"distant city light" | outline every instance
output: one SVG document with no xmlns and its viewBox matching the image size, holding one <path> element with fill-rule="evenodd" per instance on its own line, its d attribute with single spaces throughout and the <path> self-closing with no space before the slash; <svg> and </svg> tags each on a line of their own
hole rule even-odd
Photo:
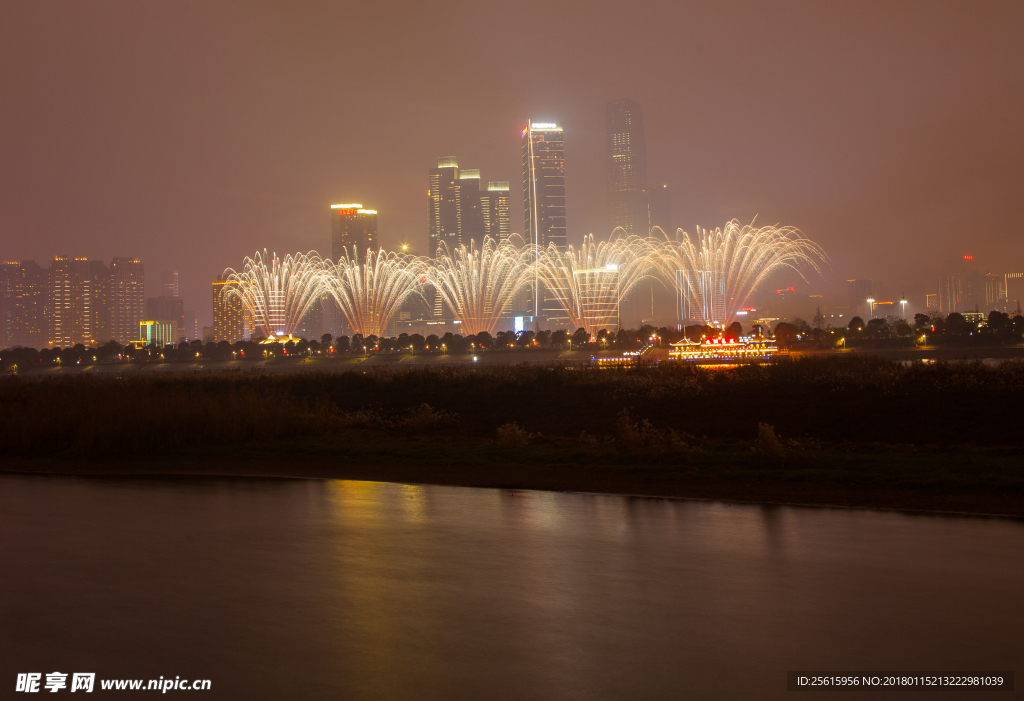
<svg viewBox="0 0 1024 701">
<path fill-rule="evenodd" d="M 332 204 L 331 207 L 333 209 L 357 209 L 362 208 L 363 205 L 359 203 L 352 203 L 348 204 Z"/>
</svg>

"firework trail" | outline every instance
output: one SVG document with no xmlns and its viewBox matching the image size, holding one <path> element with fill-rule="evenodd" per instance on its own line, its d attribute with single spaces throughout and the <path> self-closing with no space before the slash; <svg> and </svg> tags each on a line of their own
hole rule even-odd
<svg viewBox="0 0 1024 701">
<path fill-rule="evenodd" d="M 222 293 L 226 299 L 237 298 L 243 309 L 251 317 L 254 330 L 258 328 L 267 337 L 293 333 L 312 306 L 320 298 L 322 261 L 316 252 L 289 254 L 280 259 L 275 254 L 269 255 L 265 249 L 262 253 L 257 251 L 254 256 L 244 258 L 241 273 L 229 268 L 223 272 L 227 282 Z"/>
<path fill-rule="evenodd" d="M 651 261 L 659 278 L 680 293 L 677 271 L 702 272 L 709 274 L 710 287 L 720 299 L 724 318 L 714 320 L 729 323 L 757 289 L 763 285 L 772 274 L 786 268 L 794 270 L 806 281 L 805 272 L 821 273 L 820 265 L 829 261 L 823 250 L 794 227 L 742 225 L 734 218 L 721 229 L 717 228 L 712 232 L 698 228 L 696 237 L 678 229 L 675 239 L 651 240 L 654 251 Z"/>
<path fill-rule="evenodd" d="M 562 253 L 553 245 L 537 252 L 532 273 L 547 292 L 555 298 L 565 311 L 574 328 L 583 328 L 592 335 L 601 329 L 617 326 L 619 302 L 628 296 L 635 286 L 649 275 L 654 266 L 653 258 L 658 252 L 657 241 L 634 236 L 618 235 L 618 228 L 610 241 L 595 243 L 593 235 L 587 235 L 578 250 L 571 246 Z"/>
<path fill-rule="evenodd" d="M 526 283 L 531 267 L 530 249 L 507 241 L 499 243 L 489 236 L 485 236 L 479 249 L 471 239 L 469 247 L 463 244 L 450 251 L 443 242 L 435 259 L 428 264 L 426 277 L 461 324 L 464 334 L 492 333 L 504 312 L 508 309 L 514 297 Z"/>
<path fill-rule="evenodd" d="M 343 249 L 343 256 L 335 263 L 324 261 L 322 279 L 324 292 L 335 300 L 354 332 L 366 336 L 383 336 L 390 321 L 404 302 L 412 296 L 419 294 L 423 275 L 423 260 L 411 255 L 381 250 L 366 250 L 364 261 L 360 263 L 357 248 L 353 247 L 351 256 L 347 248 Z"/>
</svg>

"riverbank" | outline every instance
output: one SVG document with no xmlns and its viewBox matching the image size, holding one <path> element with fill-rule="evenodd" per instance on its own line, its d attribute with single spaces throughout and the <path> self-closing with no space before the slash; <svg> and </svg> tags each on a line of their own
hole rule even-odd
<svg viewBox="0 0 1024 701">
<path fill-rule="evenodd" d="M 1024 362 L 914 364 L 846 353 L 770 365 L 707 369 L 680 364 L 612 370 L 568 365 L 383 369 L 368 372 L 224 373 L 138 377 L 9 377 L 0 379 L 0 445 L 4 446 L 3 470 L 42 473 L 150 475 L 194 474 L 332 478 L 523 489 L 535 489 L 1015 515 L 1024 515 Z"/>
<path fill-rule="evenodd" d="M 392 436 L 351 433 L 324 439 L 254 443 L 238 449 L 184 450 L 155 459 L 16 459 L 4 462 L 4 473 L 86 476 L 170 478 L 186 476 L 340 479 L 507 489 L 527 489 L 730 501 L 735 502 L 889 509 L 938 513 L 984 514 L 1024 518 L 1024 471 L 1018 451 L 1004 449 L 982 450 L 964 447 L 932 452 L 874 445 L 874 452 L 855 452 L 835 446 L 769 458 L 750 451 L 699 450 L 669 461 L 631 462 L 612 455 L 594 456 L 570 441 L 551 439 L 518 451 L 513 455 L 492 441 L 457 443 L 427 439 L 396 439 Z"/>
</svg>

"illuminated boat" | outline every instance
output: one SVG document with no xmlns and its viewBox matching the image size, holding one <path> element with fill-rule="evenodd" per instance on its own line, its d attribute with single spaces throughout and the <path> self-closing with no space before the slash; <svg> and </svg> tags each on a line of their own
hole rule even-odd
<svg viewBox="0 0 1024 701">
<path fill-rule="evenodd" d="M 671 345 L 669 359 L 701 364 L 769 362 L 777 353 L 778 349 L 774 340 L 761 337 L 750 337 L 732 338 L 717 337 L 705 339 L 698 343 L 684 339 Z"/>
</svg>

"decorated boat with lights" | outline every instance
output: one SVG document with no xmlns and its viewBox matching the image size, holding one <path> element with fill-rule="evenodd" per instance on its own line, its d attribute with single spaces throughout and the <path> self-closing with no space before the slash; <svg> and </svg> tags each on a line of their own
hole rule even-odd
<svg viewBox="0 0 1024 701">
<path fill-rule="evenodd" d="M 671 345 L 668 359 L 696 364 L 726 364 L 768 362 L 778 355 L 778 350 L 775 340 L 759 336 L 738 338 L 724 337 L 706 338 L 699 342 L 694 342 L 684 339 Z"/>
</svg>

